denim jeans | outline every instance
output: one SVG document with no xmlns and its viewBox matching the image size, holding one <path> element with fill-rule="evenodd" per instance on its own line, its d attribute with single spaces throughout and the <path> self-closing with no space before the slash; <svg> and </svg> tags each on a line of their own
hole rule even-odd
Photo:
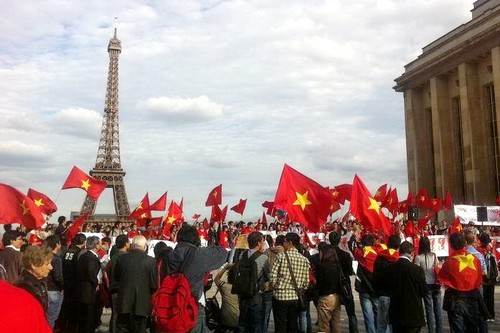
<svg viewBox="0 0 500 333">
<path fill-rule="evenodd" d="M 391 328 L 389 324 L 389 315 L 390 297 L 388 296 L 379 296 L 378 301 L 377 324 L 377 332 L 380 333 L 390 333 L 392 332 Z"/>
<path fill-rule="evenodd" d="M 299 331 L 301 333 L 312 333 L 312 325 L 310 313 L 310 300 L 307 304 L 307 309 L 303 311 L 299 311 L 298 325 Z"/>
<path fill-rule="evenodd" d="M 377 321 L 378 305 L 378 298 L 374 295 L 368 293 L 360 292 L 359 295 L 366 331 L 368 333 L 376 333 L 377 324 L 376 319 Z"/>
<path fill-rule="evenodd" d="M 205 309 L 203 305 L 199 304 L 198 305 L 198 311 L 197 322 L 195 327 L 188 332 L 191 333 L 206 333 L 211 332 L 206 325 Z"/>
<path fill-rule="evenodd" d="M 51 328 L 54 328 L 55 322 L 57 319 L 59 315 L 64 297 L 63 291 L 55 291 L 49 290 L 48 293 L 48 304 L 47 319 Z"/>
<path fill-rule="evenodd" d="M 355 311 L 355 305 L 353 297 L 351 297 L 346 303 L 348 304 L 343 304 L 345 308 L 346 313 L 348 317 L 349 329 L 349 333 L 358 333 L 358 322 Z"/>
<path fill-rule="evenodd" d="M 263 295 L 263 309 L 264 317 L 262 323 L 263 323 L 262 330 L 263 333 L 267 333 L 269 324 L 271 309 L 272 311 L 272 299 L 273 293 L 271 292 L 264 292 Z"/>
<path fill-rule="evenodd" d="M 450 330 L 454 333 L 481 332 L 483 332 L 482 327 L 482 319 L 479 310 L 479 304 L 477 299 L 469 298 L 459 298 L 455 303 L 453 311 L 448 311 L 448 315 Z"/>
<path fill-rule="evenodd" d="M 438 285 L 428 285 L 429 293 L 428 295 L 424 297 L 424 301 L 426 316 L 428 331 L 430 333 L 442 333 L 443 329 L 442 324 L 442 313 L 441 290 Z"/>
</svg>

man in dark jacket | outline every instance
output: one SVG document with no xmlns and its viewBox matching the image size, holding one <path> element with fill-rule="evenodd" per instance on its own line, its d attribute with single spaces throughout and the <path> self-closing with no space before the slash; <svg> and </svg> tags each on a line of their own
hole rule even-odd
<svg viewBox="0 0 500 333">
<path fill-rule="evenodd" d="M 6 281 L 10 283 L 14 283 L 18 278 L 22 271 L 22 259 L 23 253 L 19 251 L 23 243 L 22 238 L 22 233 L 15 231 L 6 231 L 3 236 L 2 241 L 4 249 L 0 251 L 0 264 L 5 268 L 7 275 Z"/>
<path fill-rule="evenodd" d="M 77 319 L 78 303 L 76 300 L 76 295 L 77 291 L 76 287 L 77 265 L 78 254 L 85 245 L 86 237 L 83 233 L 78 233 L 73 239 L 70 245 L 62 255 L 62 269 L 64 285 L 64 294 L 63 301 L 59 317 L 56 323 L 56 327 L 64 331 L 75 331 L 77 326 Z"/>
<path fill-rule="evenodd" d="M 389 325 L 389 314 L 390 294 L 389 290 L 390 285 L 394 281 L 387 280 L 383 274 L 389 265 L 396 262 L 399 258 L 398 248 L 399 248 L 401 241 L 400 235 L 391 235 L 388 239 L 388 248 L 380 251 L 375 259 L 373 275 L 373 285 L 375 292 L 378 296 L 377 330 L 378 333 L 390 332 Z"/>
<path fill-rule="evenodd" d="M 122 234 L 116 237 L 115 244 L 117 250 L 112 254 L 111 259 L 108 263 L 106 267 L 107 273 L 109 277 L 109 291 L 111 295 L 111 307 L 112 311 L 109 325 L 110 327 L 110 333 L 116 333 L 116 325 L 118 313 L 118 298 L 119 284 L 115 277 L 115 270 L 117 259 L 121 256 L 127 253 L 130 247 L 130 242 L 128 236 L 124 234 Z"/>
<path fill-rule="evenodd" d="M 97 318 L 95 308 L 97 300 L 97 289 L 99 282 L 99 276 L 101 265 L 97 253 L 99 251 L 101 244 L 100 239 L 96 236 L 89 236 L 86 241 L 86 252 L 80 255 L 77 265 L 76 296 L 79 306 L 78 331 L 80 333 L 94 333 L 95 329 L 99 326 L 99 318 Z"/>
<path fill-rule="evenodd" d="M 346 279 L 350 282 L 350 276 L 355 275 L 352 265 L 352 258 L 350 254 L 339 247 L 340 242 L 341 238 L 341 234 L 336 231 L 331 231 L 328 236 L 330 243 L 334 248 L 336 252 L 342 272 Z M 351 297 L 348 304 L 344 304 L 348 316 L 349 326 L 349 333 L 358 333 L 358 323 L 355 311 L 354 299 L 355 298 Z"/>
<path fill-rule="evenodd" d="M 55 322 L 59 315 L 63 299 L 63 293 L 64 285 L 62 267 L 62 259 L 58 254 L 61 248 L 60 239 L 58 235 L 50 235 L 45 239 L 44 244 L 45 247 L 54 254 L 51 264 L 53 269 L 52 269 L 47 278 L 48 300 L 48 307 L 47 318 L 51 327 L 54 328 Z"/>
<path fill-rule="evenodd" d="M 389 285 L 390 295 L 389 317 L 393 333 L 405 333 L 420 332 L 421 327 L 425 325 L 424 308 L 423 310 L 422 300 L 428 293 L 424 272 L 421 267 L 413 263 L 414 255 L 414 247 L 409 241 L 403 241 L 399 248 L 399 253 L 400 257 L 397 262 L 389 266 L 384 274 L 387 280 L 393 282 Z"/>
<path fill-rule="evenodd" d="M 184 224 L 178 233 L 177 238 L 178 243 L 174 250 L 167 253 L 163 260 L 161 276 L 162 280 L 170 271 L 178 271 L 182 266 L 185 258 L 190 257 L 192 262 L 188 264 L 184 274 L 189 282 L 193 296 L 199 303 L 199 309 L 196 327 L 191 330 L 195 332 L 208 332 L 205 322 L 205 310 L 204 312 L 205 297 L 203 291 L 203 284 L 206 274 L 210 271 L 220 268 L 226 261 L 228 253 L 224 247 L 220 246 L 216 246 L 200 247 L 201 242 L 198 232 L 195 227 Z M 187 256 L 191 251 L 195 251 L 193 256 Z"/>
<path fill-rule="evenodd" d="M 355 249 L 354 255 L 358 262 L 355 284 L 355 288 L 358 292 L 363 315 L 366 332 L 371 333 L 376 333 L 377 329 L 376 325 L 376 321 L 378 310 L 378 298 L 373 288 L 373 268 L 377 253 L 374 247 L 375 243 L 375 237 L 371 234 L 367 234 L 362 237 L 361 243 L 362 247 Z"/>
<path fill-rule="evenodd" d="M 152 308 L 151 301 L 152 294 L 158 287 L 158 277 L 155 260 L 146 254 L 147 248 L 148 250 L 146 237 L 138 235 L 133 238 L 131 245 L 131 250 L 127 253 L 119 256 L 114 267 L 113 276 L 114 280 L 118 282 L 118 288 L 117 309 L 118 314 L 116 328 L 116 333 L 145 333 L 147 328 L 147 320 L 151 313 Z"/>
</svg>

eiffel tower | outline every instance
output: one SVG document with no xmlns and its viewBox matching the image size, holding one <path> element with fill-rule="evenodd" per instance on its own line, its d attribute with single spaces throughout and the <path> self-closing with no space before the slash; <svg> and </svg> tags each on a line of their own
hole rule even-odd
<svg viewBox="0 0 500 333">
<path fill-rule="evenodd" d="M 115 25 L 114 31 L 114 35 L 110 40 L 108 45 L 109 63 L 105 106 L 99 143 L 95 167 L 90 171 L 90 175 L 96 178 L 107 182 L 107 187 L 113 189 L 113 193 L 115 210 L 115 215 L 95 215 L 95 202 L 87 196 L 84 202 L 80 214 L 91 211 L 88 219 L 93 221 L 112 222 L 118 220 L 122 221 L 127 220 L 130 213 L 130 209 L 125 189 L 124 182 L 125 171 L 121 167 L 119 136 L 119 58 L 121 51 L 121 43 L 117 36 L 117 29 Z"/>
</svg>

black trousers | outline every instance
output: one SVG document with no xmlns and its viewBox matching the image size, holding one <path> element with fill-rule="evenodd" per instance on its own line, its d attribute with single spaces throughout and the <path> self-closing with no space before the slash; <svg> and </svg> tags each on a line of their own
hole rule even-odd
<svg viewBox="0 0 500 333">
<path fill-rule="evenodd" d="M 275 333 L 294 333 L 298 332 L 298 324 L 299 310 L 298 301 L 294 300 L 284 301 L 273 298 L 272 302 L 273 304 L 273 309 L 275 329 Z"/>
<path fill-rule="evenodd" d="M 78 321 L 78 333 L 94 333 L 99 325 L 97 318 L 96 319 L 95 303 L 90 303 L 88 304 L 79 302 Z"/>
<path fill-rule="evenodd" d="M 138 316 L 134 314 L 126 313 L 128 314 L 118 314 L 116 326 L 116 333 L 146 333 L 147 328 L 148 324 L 148 318 L 144 316 Z"/>
<path fill-rule="evenodd" d="M 410 327 L 398 326 L 393 324 L 392 327 L 392 332 L 395 333 L 420 333 L 421 329 L 421 327 Z"/>
<path fill-rule="evenodd" d="M 490 315 L 493 320 L 495 317 L 495 312 L 494 307 L 495 301 L 494 303 L 495 285 L 493 284 L 483 284 L 483 298 L 486 305 L 486 307 Z"/>
</svg>

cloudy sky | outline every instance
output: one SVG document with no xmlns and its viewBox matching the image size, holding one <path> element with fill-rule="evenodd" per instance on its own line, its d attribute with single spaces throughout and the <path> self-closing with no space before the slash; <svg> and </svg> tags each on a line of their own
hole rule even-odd
<svg viewBox="0 0 500 333">
<path fill-rule="evenodd" d="M 59 191 L 74 164 L 88 172 L 95 164 L 105 98 L 108 63 L 107 43 L 113 34 L 114 18 L 118 16 L 118 36 L 122 43 L 120 62 L 120 135 L 122 166 L 127 173 L 124 181 L 132 210 L 148 191 L 152 201 L 168 190 L 169 201 L 184 198 L 186 217 L 196 214 L 210 215 L 204 203 L 210 190 L 223 183 L 223 204 L 234 205 L 241 198 L 248 198 L 245 220 L 261 217 L 263 200 L 273 200 L 284 162 L 327 187 L 351 182 L 356 172 L 373 192 L 384 182 L 397 188 L 401 198 L 407 191 L 403 96 L 393 91 L 394 79 L 404 72 L 404 65 L 416 58 L 425 45 L 471 19 L 472 0 L 353 0 L 349 1 L 285 0 L 195 0 L 67 1 L 3 0 L 0 25 L 0 181 L 25 192 L 30 186 L 57 201 L 60 215 L 81 209 L 85 193 L 76 189 Z M 97 213 L 113 213 L 111 190 L 106 190 L 97 204 Z M 230 212 L 228 219 L 237 219 L 240 215 Z"/>
</svg>

